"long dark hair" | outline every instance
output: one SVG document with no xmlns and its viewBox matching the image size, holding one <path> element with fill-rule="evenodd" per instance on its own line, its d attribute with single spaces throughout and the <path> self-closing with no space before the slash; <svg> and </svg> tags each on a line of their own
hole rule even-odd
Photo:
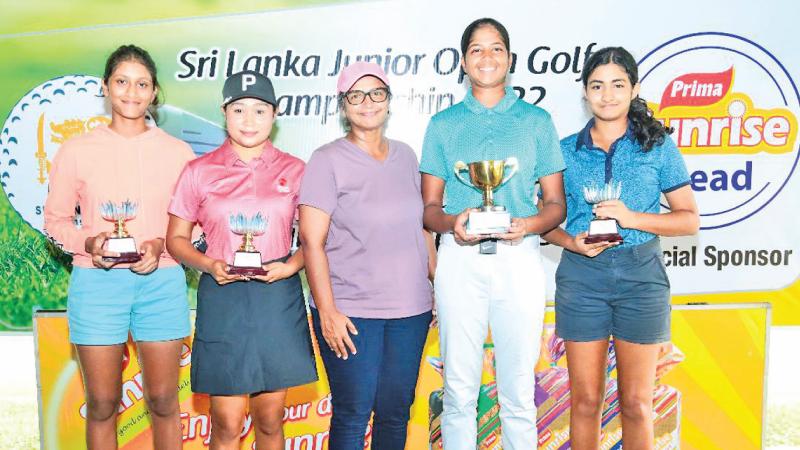
<svg viewBox="0 0 800 450">
<path fill-rule="evenodd" d="M 510 40 L 508 31 L 500 22 L 492 18 L 481 18 L 474 21 L 467 26 L 462 34 L 461 43 L 461 47 L 462 57 L 465 57 L 470 40 L 475 31 L 480 28 L 486 26 L 491 26 L 498 32 L 505 46 L 510 55 Z"/>
<path fill-rule="evenodd" d="M 651 150 L 653 146 L 663 144 L 666 136 L 675 130 L 670 127 L 666 127 L 653 117 L 653 112 L 648 106 L 645 100 L 638 96 L 631 101 L 628 117 L 633 129 L 634 136 L 645 152 Z M 589 77 L 598 66 L 612 63 L 617 65 L 625 71 L 632 86 L 639 82 L 637 63 L 631 54 L 622 47 L 606 47 L 591 54 L 584 64 L 581 75 L 581 79 L 585 90 L 586 89 Z"/>
<path fill-rule="evenodd" d="M 147 51 L 135 45 L 130 44 L 120 46 L 113 52 L 109 56 L 106 61 L 103 79 L 107 86 L 111 76 L 121 62 L 132 61 L 142 64 L 148 71 L 152 79 L 153 85 L 157 90 L 155 98 L 148 108 L 148 112 L 154 121 L 158 122 L 158 116 L 157 109 L 161 102 L 162 90 L 158 82 L 155 62 Z"/>
</svg>

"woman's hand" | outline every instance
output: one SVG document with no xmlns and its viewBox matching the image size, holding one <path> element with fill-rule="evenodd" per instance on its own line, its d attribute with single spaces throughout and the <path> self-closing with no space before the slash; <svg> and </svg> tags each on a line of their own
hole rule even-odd
<svg viewBox="0 0 800 450">
<path fill-rule="evenodd" d="M 593 208 L 593 212 L 600 218 L 608 218 L 615 219 L 622 228 L 635 228 L 635 213 L 629 210 L 625 204 L 620 200 L 610 200 L 598 203 Z"/>
<path fill-rule="evenodd" d="M 335 308 L 328 310 L 318 310 L 320 317 L 321 327 L 324 340 L 336 356 L 345 360 L 348 358 L 348 350 L 354 355 L 358 352 L 349 334 L 357 335 L 358 331 L 350 319 Z"/>
<path fill-rule="evenodd" d="M 265 275 L 258 275 L 250 277 L 257 280 L 270 283 L 287 278 L 293 275 L 297 272 L 293 267 L 286 263 L 280 262 L 271 262 L 273 263 L 266 264 L 261 267 L 268 273 Z"/>
<path fill-rule="evenodd" d="M 618 245 L 620 242 L 607 242 L 607 241 L 588 244 L 584 241 L 588 235 L 587 231 L 576 235 L 573 239 L 573 248 L 577 254 L 578 253 L 588 257 L 594 257 L 601 253 L 608 248 Z"/>
<path fill-rule="evenodd" d="M 211 275 L 219 285 L 223 285 L 242 280 L 246 280 L 246 278 L 240 275 L 228 273 L 229 267 L 225 261 L 221 260 L 214 260 L 207 268 L 205 271 Z"/>
<path fill-rule="evenodd" d="M 524 218 L 512 218 L 510 227 L 506 233 L 498 234 L 492 234 L 490 237 L 507 241 L 511 243 L 516 243 L 521 242 L 524 237 L 528 234 L 527 227 L 527 220 Z"/>
<path fill-rule="evenodd" d="M 140 245 L 139 249 L 141 256 L 141 260 L 133 264 L 129 268 L 130 270 L 138 274 L 144 275 L 152 272 L 158 268 L 160 257 L 164 250 L 164 240 L 159 238 L 146 241 Z"/>
<path fill-rule="evenodd" d="M 456 217 L 453 229 L 455 241 L 460 245 L 470 245 L 482 239 L 485 236 L 467 234 L 466 229 L 466 225 L 468 218 L 470 212 L 478 210 L 474 208 L 467 208 L 459 214 Z"/>
<path fill-rule="evenodd" d="M 102 258 L 107 257 L 119 257 L 120 253 L 105 250 L 103 246 L 111 233 L 107 232 L 103 232 L 95 236 L 85 239 L 85 250 L 91 257 L 93 265 L 98 268 L 108 269 L 114 266 L 118 262 L 111 260 L 112 261 L 107 261 Z"/>
</svg>

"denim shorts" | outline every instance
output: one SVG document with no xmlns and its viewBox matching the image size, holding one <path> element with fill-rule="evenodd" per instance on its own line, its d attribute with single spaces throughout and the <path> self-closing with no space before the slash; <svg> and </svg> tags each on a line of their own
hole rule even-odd
<svg viewBox="0 0 800 450">
<path fill-rule="evenodd" d="M 609 335 L 632 343 L 649 344 L 670 341 L 670 285 L 663 262 L 659 239 L 655 238 L 645 243 L 635 246 L 608 249 L 592 259 L 569 251 L 564 250 L 556 274 L 555 308 L 556 312 L 556 334 L 565 340 L 584 342 L 608 339 Z"/>
<path fill-rule="evenodd" d="M 179 265 L 158 269 L 146 275 L 137 274 L 127 269 L 106 269 L 73 267 L 69 286 L 67 312 L 71 343 L 82 345 L 111 345 L 127 342 L 129 330 L 135 341 L 164 341 L 184 338 L 189 335 L 190 329 L 187 289 L 184 270 Z"/>
</svg>

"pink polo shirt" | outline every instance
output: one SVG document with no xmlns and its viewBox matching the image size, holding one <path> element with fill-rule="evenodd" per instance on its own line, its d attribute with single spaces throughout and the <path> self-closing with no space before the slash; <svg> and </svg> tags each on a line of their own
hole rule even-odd
<svg viewBox="0 0 800 450">
<path fill-rule="evenodd" d="M 206 236 L 207 247 L 206 256 L 232 263 L 234 254 L 242 244 L 242 237 L 230 231 L 229 216 L 243 212 L 249 219 L 259 212 L 268 220 L 265 234 L 254 237 L 254 245 L 261 255 L 263 261 L 273 260 L 287 255 L 290 251 L 292 226 L 296 216 L 298 193 L 305 166 L 303 161 L 277 149 L 268 140 L 264 145 L 263 154 L 247 163 L 243 162 L 227 140 L 221 147 L 194 160 L 187 165 L 180 177 L 168 212 L 187 221 L 199 224 Z"/>
<path fill-rule="evenodd" d="M 147 240 L 165 237 L 168 220 L 167 208 L 176 182 L 186 163 L 194 158 L 191 148 L 184 142 L 155 127 L 133 137 L 123 137 L 104 125 L 66 141 L 55 155 L 50 171 L 49 190 L 44 209 L 44 231 L 73 256 L 73 265 L 81 267 L 92 267 L 91 258 L 85 251 L 85 240 L 104 231 L 112 232 L 114 224 L 103 219 L 100 213 L 100 204 L 109 201 L 117 203 L 128 200 L 138 204 L 137 216 L 126 224 L 126 229 L 139 245 Z M 177 264 L 165 251 L 161 256 L 160 267 L 173 266 Z M 82 226 L 77 227 L 74 222 L 76 205 L 80 206 Z M 130 265 L 120 264 L 114 268 L 125 268 Z"/>
</svg>

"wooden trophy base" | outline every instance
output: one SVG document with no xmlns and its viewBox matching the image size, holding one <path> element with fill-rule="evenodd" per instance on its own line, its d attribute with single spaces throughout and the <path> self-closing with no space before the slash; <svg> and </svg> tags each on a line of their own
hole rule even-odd
<svg viewBox="0 0 800 450">
<path fill-rule="evenodd" d="M 260 267 L 243 267 L 231 266 L 227 273 L 237 275 L 251 276 L 255 276 L 266 275 L 267 271 Z"/>
<path fill-rule="evenodd" d="M 623 238 L 618 234 L 600 234 L 596 235 L 591 235 L 587 236 L 584 240 L 585 243 L 590 244 L 601 242 L 622 242 Z"/>
<path fill-rule="evenodd" d="M 596 219 L 591 221 L 589 226 L 588 235 L 584 240 L 584 243 L 591 244 L 602 242 L 622 242 L 623 239 L 619 233 L 617 223 L 615 219 Z"/>
<path fill-rule="evenodd" d="M 103 261 L 109 262 L 122 263 L 133 263 L 137 262 L 141 260 L 141 256 L 139 253 L 131 252 L 124 253 L 120 253 L 120 256 L 116 257 L 102 257 Z"/>
<path fill-rule="evenodd" d="M 237 251 L 234 256 L 234 260 L 228 271 L 229 274 L 249 276 L 266 275 L 267 273 L 262 266 L 261 256 L 260 252 L 253 252 Z"/>
<path fill-rule="evenodd" d="M 116 257 L 102 257 L 103 261 L 119 263 L 133 263 L 141 260 L 141 256 L 137 251 L 135 240 L 131 237 L 112 237 L 107 239 L 106 244 L 106 250 L 120 254 Z"/>
</svg>

